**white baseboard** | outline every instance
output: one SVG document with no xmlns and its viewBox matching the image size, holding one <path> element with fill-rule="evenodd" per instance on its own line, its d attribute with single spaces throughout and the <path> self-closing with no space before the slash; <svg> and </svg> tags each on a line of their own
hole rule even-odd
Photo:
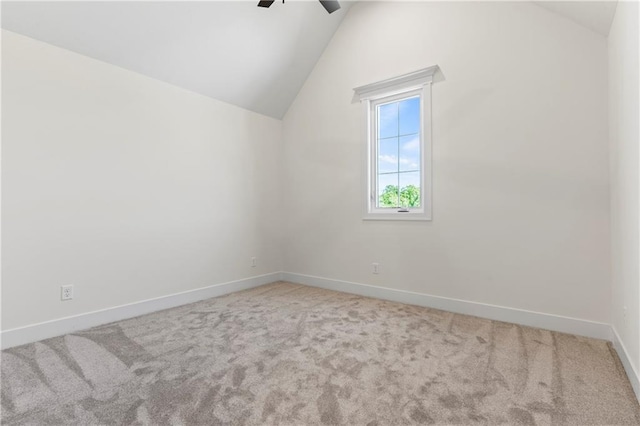
<svg viewBox="0 0 640 426">
<path fill-rule="evenodd" d="M 365 284 L 337 280 L 286 272 L 282 272 L 282 279 L 291 282 L 370 297 L 432 308 L 506 322 L 566 333 L 611 341 L 612 337 L 611 326 L 608 324 L 543 313 L 529 311 L 487 304 L 406 291 L 374 286 Z"/>
<path fill-rule="evenodd" d="M 638 400 L 640 403 L 640 375 L 631 362 L 630 358 L 625 346 L 615 328 L 616 327 L 612 327 L 613 339 L 613 345 L 616 350 L 625 370 L 630 381 L 633 389 Z"/>
<path fill-rule="evenodd" d="M 281 280 L 281 272 L 272 273 L 224 283 L 156 298 L 59 319 L 3 331 L 0 336 L 0 347 L 4 349 L 45 339 L 89 328 L 170 308 L 259 286 Z"/>
</svg>

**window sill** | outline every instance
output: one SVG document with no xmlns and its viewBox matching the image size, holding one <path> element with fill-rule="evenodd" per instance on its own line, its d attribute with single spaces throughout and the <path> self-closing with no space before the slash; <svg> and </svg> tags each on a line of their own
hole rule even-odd
<svg viewBox="0 0 640 426">
<path fill-rule="evenodd" d="M 387 214 L 381 213 L 377 213 L 373 214 L 368 214 L 363 217 L 363 221 L 431 221 L 432 219 L 423 213 L 391 213 Z"/>
</svg>

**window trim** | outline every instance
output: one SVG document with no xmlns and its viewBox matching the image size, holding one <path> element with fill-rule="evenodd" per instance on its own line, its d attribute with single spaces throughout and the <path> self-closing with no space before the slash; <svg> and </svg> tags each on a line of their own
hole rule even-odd
<svg viewBox="0 0 640 426">
<path fill-rule="evenodd" d="M 365 136 L 366 148 L 364 187 L 364 220 L 373 220 L 428 221 L 432 220 L 432 127 L 431 86 L 434 75 L 439 66 L 435 65 L 425 69 L 401 76 L 360 87 L 354 89 L 355 99 L 360 101 L 362 105 L 365 127 L 364 132 Z M 421 140 L 421 207 L 412 209 L 407 212 L 385 208 L 376 207 L 377 203 L 377 160 L 376 119 L 376 106 L 380 103 L 417 95 L 420 96 L 422 113 L 420 134 Z"/>
</svg>

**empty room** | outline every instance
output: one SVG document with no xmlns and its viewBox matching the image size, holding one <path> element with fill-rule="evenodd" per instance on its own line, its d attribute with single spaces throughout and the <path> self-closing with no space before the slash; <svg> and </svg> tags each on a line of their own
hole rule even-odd
<svg viewBox="0 0 640 426">
<path fill-rule="evenodd" d="M 640 425 L 640 10 L 638 1 L 239 1 L 1 1 L 1 16 L 1 423 L 8 425 L 572 425 Z"/>
</svg>

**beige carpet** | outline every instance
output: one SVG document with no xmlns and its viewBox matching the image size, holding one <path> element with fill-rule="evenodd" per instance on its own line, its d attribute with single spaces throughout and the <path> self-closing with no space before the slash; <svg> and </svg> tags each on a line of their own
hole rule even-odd
<svg viewBox="0 0 640 426">
<path fill-rule="evenodd" d="M 640 409 L 617 357 L 607 342 L 287 283 L 274 284 L 2 351 L 2 424 L 137 424 L 162 425 L 261 424 L 309 425 L 313 424 L 384 425 L 416 424 L 547 425 L 640 425 Z"/>
</svg>

